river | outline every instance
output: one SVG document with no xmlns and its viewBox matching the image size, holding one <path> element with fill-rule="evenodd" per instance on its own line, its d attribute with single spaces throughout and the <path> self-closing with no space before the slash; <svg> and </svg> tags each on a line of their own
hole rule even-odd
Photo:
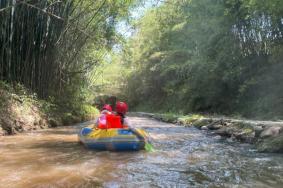
<svg viewBox="0 0 283 188">
<path fill-rule="evenodd" d="M 72 126 L 35 131 L 14 136 L 0 137 L 0 187 L 7 188 L 14 188 L 29 187 L 33 188 L 58 187 L 129 187 L 241 187 L 283 187 L 283 154 L 265 154 L 256 152 L 252 145 L 228 141 L 194 128 L 189 128 L 161 122 L 152 119 L 140 117 L 131 117 L 130 121 L 134 126 L 146 129 L 152 138 L 156 151 L 151 153 L 143 151 L 137 152 L 124 152 L 92 151 L 86 149 L 78 143 L 77 134 L 79 129 L 92 123 L 88 122 Z"/>
</svg>

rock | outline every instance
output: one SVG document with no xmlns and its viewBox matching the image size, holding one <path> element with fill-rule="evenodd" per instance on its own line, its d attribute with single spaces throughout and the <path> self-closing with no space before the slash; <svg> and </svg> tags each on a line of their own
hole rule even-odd
<svg viewBox="0 0 283 188">
<path fill-rule="evenodd" d="M 208 127 L 207 126 L 203 126 L 202 125 L 201 130 L 208 130 Z"/>
<path fill-rule="evenodd" d="M 204 118 L 202 118 L 193 122 L 193 126 L 197 127 L 198 128 L 202 128 L 200 127 L 205 126 L 211 123 L 212 121 L 212 119 Z"/>
<path fill-rule="evenodd" d="M 0 127 L 0 136 L 1 136 L 5 135 L 5 131 L 3 130 L 1 124 Z"/>
<path fill-rule="evenodd" d="M 269 127 L 261 132 L 260 134 L 260 138 L 263 138 L 274 137 L 278 136 L 281 131 L 282 133 L 282 127 L 276 126 L 271 126 L 273 127 Z"/>
<path fill-rule="evenodd" d="M 276 137 L 269 137 L 260 141 L 261 142 L 257 143 L 257 148 L 259 152 L 266 152 L 279 153 L 283 153 L 283 134 L 282 132 Z"/>
<path fill-rule="evenodd" d="M 48 124 L 45 119 L 42 119 L 42 118 L 38 120 L 38 124 L 41 129 L 48 128 L 49 125 Z"/>
<path fill-rule="evenodd" d="M 39 119 L 38 124 L 40 125 L 45 123 L 46 122 L 42 119 Z"/>
<path fill-rule="evenodd" d="M 39 125 L 41 129 L 44 129 L 48 127 L 48 125 L 44 122 Z"/>
<path fill-rule="evenodd" d="M 48 122 L 51 128 L 52 127 L 58 127 L 59 126 L 59 122 L 57 120 L 53 119 L 49 119 Z"/>
<path fill-rule="evenodd" d="M 228 127 L 223 127 L 219 129 L 214 132 L 216 134 L 221 135 L 219 136 L 231 137 L 231 136 L 233 133 L 233 129 Z"/>
<path fill-rule="evenodd" d="M 38 122 L 35 121 L 33 124 L 34 127 L 35 125 L 35 127 L 39 125 Z"/>
<path fill-rule="evenodd" d="M 213 130 L 217 130 L 223 127 L 224 126 L 218 123 L 217 124 L 213 124 L 206 126 L 209 128 L 207 129 Z"/>
<path fill-rule="evenodd" d="M 256 126 L 253 127 L 255 132 L 255 137 L 259 137 L 262 132 L 264 129 L 264 127 L 260 125 Z"/>
<path fill-rule="evenodd" d="M 72 125 L 74 123 L 78 123 L 82 121 L 81 117 L 77 116 L 73 116 L 71 121 Z"/>
<path fill-rule="evenodd" d="M 24 126 L 23 127 L 23 131 L 28 131 L 32 129 L 32 126 L 30 125 L 26 125 Z"/>
<path fill-rule="evenodd" d="M 245 131 L 235 132 L 233 133 L 233 137 L 234 137 L 238 140 L 242 142 L 249 143 L 253 143 L 255 140 L 255 133 L 254 131 L 250 132 L 248 132 L 244 130 Z"/>
<path fill-rule="evenodd" d="M 13 134 L 13 121 L 12 121 L 9 119 L 2 119 L 1 123 L 2 127 L 3 130 L 8 134 Z"/>
<path fill-rule="evenodd" d="M 181 124 L 185 127 L 192 127 L 194 125 L 190 124 Z"/>
<path fill-rule="evenodd" d="M 22 124 L 21 124 L 16 120 L 14 120 L 14 126 L 13 127 L 17 130 L 21 130 L 22 128 Z"/>
<path fill-rule="evenodd" d="M 213 138 L 217 139 L 221 139 L 223 138 L 219 135 L 218 135 Z"/>
<path fill-rule="evenodd" d="M 183 121 L 179 119 L 178 118 L 176 124 L 181 125 L 183 125 Z"/>
<path fill-rule="evenodd" d="M 230 143 L 234 142 L 234 138 L 231 137 L 226 140 L 226 141 Z"/>
<path fill-rule="evenodd" d="M 234 125 L 232 124 L 234 123 L 230 122 L 225 121 L 224 123 L 223 121 L 223 125 L 227 127 Z"/>
</svg>

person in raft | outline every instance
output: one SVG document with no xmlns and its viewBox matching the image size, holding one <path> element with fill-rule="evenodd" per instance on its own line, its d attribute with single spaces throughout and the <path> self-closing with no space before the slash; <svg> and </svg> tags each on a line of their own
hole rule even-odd
<svg viewBox="0 0 283 188">
<path fill-rule="evenodd" d="M 121 128 L 130 128 L 129 122 L 127 117 L 125 116 L 128 110 L 128 107 L 126 103 L 118 101 L 116 104 L 116 112 L 114 113 L 112 113 L 112 109 L 111 107 L 111 111 L 110 108 L 105 109 L 107 111 L 104 111 L 104 108 L 103 109 L 100 116 L 97 120 L 95 124 L 94 128 L 102 129 Z M 108 106 L 112 107 L 109 105 L 106 105 L 103 107 L 110 107 Z"/>
<path fill-rule="evenodd" d="M 105 104 L 102 109 L 100 113 L 100 116 L 96 119 L 94 127 L 95 128 L 99 127 L 99 126 L 103 127 L 105 126 L 106 128 L 106 116 L 112 114 L 112 109 L 111 105 L 107 104 Z"/>
<path fill-rule="evenodd" d="M 126 114 L 128 110 L 128 106 L 125 102 L 121 102 L 119 100 L 116 104 L 116 116 L 120 117 L 121 124 L 119 125 L 122 125 L 122 128 L 127 128 L 131 130 L 135 135 L 145 143 L 145 142 L 149 143 L 149 140 L 146 141 L 144 136 L 134 128 L 135 127 L 130 126 L 128 118 L 127 119 Z"/>
<path fill-rule="evenodd" d="M 120 116 L 121 125 L 123 125 L 123 127 L 130 127 L 128 117 L 127 119 L 126 114 L 128 110 L 128 105 L 124 102 L 122 102 L 118 101 L 117 103 L 116 101 L 116 106 L 115 111 L 116 109 L 116 115 Z"/>
</svg>

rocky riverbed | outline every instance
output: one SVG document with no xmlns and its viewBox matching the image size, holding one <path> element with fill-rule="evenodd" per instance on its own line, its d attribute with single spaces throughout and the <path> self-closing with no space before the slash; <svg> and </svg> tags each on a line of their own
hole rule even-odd
<svg viewBox="0 0 283 188">
<path fill-rule="evenodd" d="M 251 143 L 256 145 L 258 151 L 263 152 L 274 152 L 283 153 L 283 121 L 263 121 L 249 120 L 235 119 L 224 117 L 205 117 L 197 115 L 179 116 L 175 115 L 146 113 L 142 112 L 132 113 L 140 116 L 150 117 L 161 121 L 173 123 L 185 126 L 186 127 L 194 126 L 202 130 L 206 131 L 210 131 L 210 133 L 232 140 L 238 141 L 246 143 Z"/>
</svg>

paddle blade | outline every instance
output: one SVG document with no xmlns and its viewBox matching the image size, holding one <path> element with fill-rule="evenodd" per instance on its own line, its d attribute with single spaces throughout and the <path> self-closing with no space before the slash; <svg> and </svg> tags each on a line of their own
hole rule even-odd
<svg viewBox="0 0 283 188">
<path fill-rule="evenodd" d="M 154 152 L 155 150 L 152 144 L 148 143 L 145 143 L 145 150 L 149 152 Z"/>
</svg>

